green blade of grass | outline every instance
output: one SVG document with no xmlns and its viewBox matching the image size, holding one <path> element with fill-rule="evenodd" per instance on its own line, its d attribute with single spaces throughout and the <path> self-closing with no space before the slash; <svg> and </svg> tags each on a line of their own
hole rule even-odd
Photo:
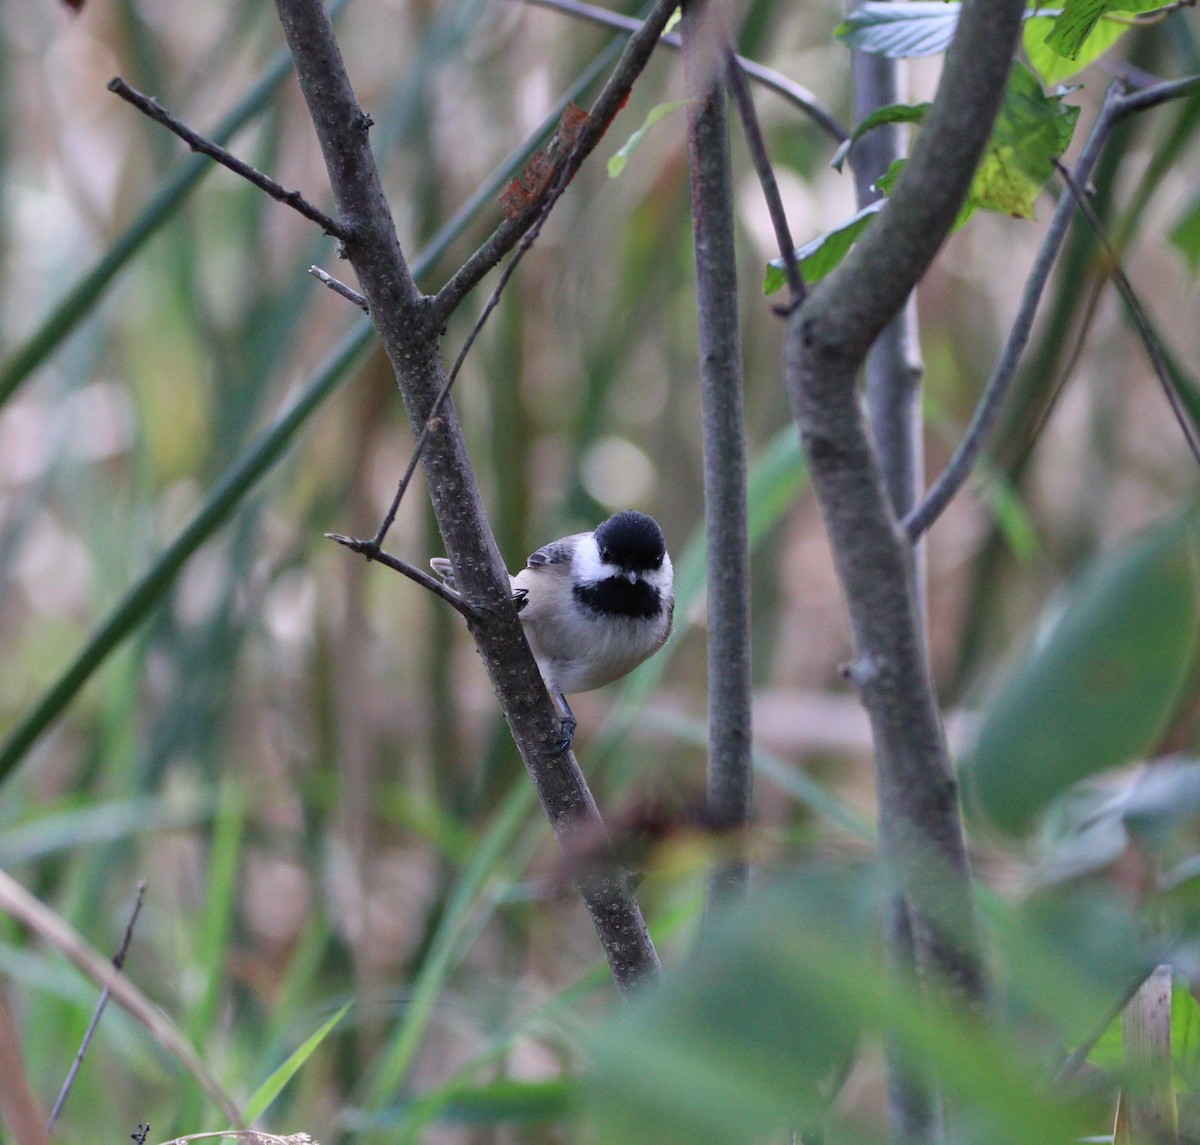
<svg viewBox="0 0 1200 1145">
<path fill-rule="evenodd" d="M 347 1002 L 293 1052 L 285 1062 L 269 1076 L 252 1096 L 245 1109 L 244 1116 L 247 1124 L 251 1124 L 266 1110 L 292 1078 L 332 1031 L 354 1004 L 352 1000 Z"/>
<path fill-rule="evenodd" d="M 210 839 L 204 910 L 197 929 L 189 945 L 196 954 L 196 962 L 205 985 L 187 1017 L 187 1033 L 195 1044 L 203 1044 L 205 1038 L 211 1035 L 222 992 L 226 987 L 226 963 L 230 953 L 234 918 L 237 903 L 248 803 L 245 788 L 236 782 L 224 783 Z"/>
<path fill-rule="evenodd" d="M 474 849 L 446 906 L 427 956 L 423 959 L 406 1006 L 405 1016 L 390 1044 L 384 1050 L 370 1083 L 365 1104 L 368 1109 L 376 1109 L 392 1098 L 405 1079 L 431 1019 L 437 999 L 459 959 L 465 951 L 460 939 L 480 902 L 480 897 L 491 875 L 506 856 L 521 825 L 532 809 L 536 789 L 521 776 L 513 784 L 505 801 Z"/>
<path fill-rule="evenodd" d="M 60 715 L 98 667 L 129 636 L 159 602 L 188 558 L 208 539 L 279 458 L 308 419 L 338 385 L 372 337 L 372 326 L 363 319 L 344 337 L 293 405 L 257 438 L 223 475 L 190 523 L 128 591 L 49 690 L 9 735 L 0 750 L 0 784 L 7 778 L 48 726 Z"/>
<path fill-rule="evenodd" d="M 8 868 L 29 863 L 72 849 L 109 843 L 136 835 L 181 829 L 209 819 L 213 813 L 213 800 L 201 792 L 175 793 L 165 796 L 138 796 L 98 801 L 76 794 L 56 808 L 43 810 L 31 821 L 0 829 L 0 864 Z"/>
<path fill-rule="evenodd" d="M 374 328 L 363 318 L 344 337 L 291 408 L 253 442 L 225 472 L 194 519 L 134 586 L 132 586 L 68 667 L 26 717 L 18 723 L 0 748 L 0 782 L 2 784 L 43 732 L 57 718 L 100 665 L 132 633 L 167 590 L 187 559 L 219 526 L 268 469 L 282 456 L 294 436 L 344 377 L 358 355 L 370 342 Z M 412 263 L 413 276 L 419 278 L 492 201 L 483 191 L 502 184 L 524 161 L 529 145 L 510 153 L 481 190 L 438 233 Z M 596 58 L 558 103 L 563 107 L 596 76 L 622 42 L 617 36 Z M 549 133 L 557 121 L 557 115 L 547 115 L 537 134 Z M 3 387 L 10 371 L 7 365 L 0 373 L 0 405 L 7 394 Z M 11 389 L 16 387 L 36 362 L 19 377 L 14 374 Z"/>
</svg>

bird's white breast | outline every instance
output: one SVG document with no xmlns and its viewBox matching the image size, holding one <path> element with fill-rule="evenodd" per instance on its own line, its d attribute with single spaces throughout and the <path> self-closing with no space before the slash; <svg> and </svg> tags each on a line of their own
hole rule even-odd
<svg viewBox="0 0 1200 1145">
<path fill-rule="evenodd" d="M 529 590 L 520 616 L 532 649 L 550 690 L 571 694 L 599 688 L 630 671 L 660 647 L 669 635 L 671 623 L 670 599 L 664 600 L 664 611 L 652 617 L 601 616 L 583 609 L 575 599 L 568 566 L 524 570 L 513 579 L 513 588 Z"/>
</svg>

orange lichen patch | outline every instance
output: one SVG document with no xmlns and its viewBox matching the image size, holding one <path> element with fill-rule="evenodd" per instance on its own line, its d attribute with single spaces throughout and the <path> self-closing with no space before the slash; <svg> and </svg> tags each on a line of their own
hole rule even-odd
<svg viewBox="0 0 1200 1145">
<path fill-rule="evenodd" d="M 506 217 L 514 222 L 537 204 L 560 170 L 562 164 L 575 147 L 590 119 L 588 112 L 570 102 L 561 115 L 555 134 L 545 148 L 536 153 L 519 175 L 513 179 L 501 194 L 500 199 Z"/>
</svg>

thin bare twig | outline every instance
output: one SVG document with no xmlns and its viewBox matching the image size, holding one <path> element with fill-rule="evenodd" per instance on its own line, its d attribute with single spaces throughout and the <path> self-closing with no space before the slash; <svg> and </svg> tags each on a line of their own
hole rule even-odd
<svg viewBox="0 0 1200 1145">
<path fill-rule="evenodd" d="M 368 560 L 382 564 L 400 573 L 435 594 L 469 620 L 477 620 L 477 615 L 461 597 L 436 578 L 403 560 L 379 548 L 375 540 L 365 540 L 334 533 L 325 533 L 325 537 L 355 552 L 366 556 Z"/>
<path fill-rule="evenodd" d="M 333 291 L 352 303 L 365 312 L 369 314 L 369 306 L 365 297 L 343 282 L 313 264 L 308 272 Z"/>
<path fill-rule="evenodd" d="M 500 297 L 526 253 L 534 243 L 570 180 L 566 172 L 562 171 L 551 188 L 536 222 L 523 236 L 513 255 L 463 343 L 433 403 L 396 490 L 396 494 L 373 542 L 376 549 L 381 545 L 396 516 L 431 435 L 441 428 L 439 415 L 461 370 L 469 352 L 485 323 L 499 304 Z"/>
<path fill-rule="evenodd" d="M 736 104 L 743 131 L 766 202 L 782 258 L 791 297 L 790 307 L 794 307 L 803 301 L 806 290 L 795 252 L 795 247 L 761 127 L 740 64 L 740 58 L 730 52 L 729 64 L 726 69 L 728 87 Z"/>
<path fill-rule="evenodd" d="M 1200 75 L 1194 75 L 1177 80 L 1164 82 L 1122 95 L 1116 114 L 1120 118 L 1157 107 L 1164 103 L 1200 92 Z"/>
<path fill-rule="evenodd" d="M 349 236 L 349 231 L 338 222 L 310 203 L 298 191 L 289 191 L 277 182 L 194 131 L 150 97 L 146 96 L 130 86 L 121 77 L 115 77 L 106 85 L 109 90 L 167 128 L 187 143 L 191 150 L 206 155 L 248 181 L 273 198 L 291 207 L 306 218 L 320 225 L 326 233 L 343 241 Z"/>
<path fill-rule="evenodd" d="M 1074 195 L 1061 196 L 1035 262 L 1027 279 L 1018 312 L 970 422 L 949 462 L 917 507 L 902 521 L 910 539 L 916 541 L 937 519 L 968 478 L 985 447 L 1028 340 L 1040 300 L 1077 206 Z M 1091 133 L 1076 162 L 1072 178 L 1080 185 L 1086 184 L 1112 130 L 1128 115 L 1150 109 L 1200 90 L 1200 75 L 1127 94 L 1123 80 L 1118 78 L 1109 88 Z"/>
<path fill-rule="evenodd" d="M 506 218 L 441 289 L 434 300 L 433 313 L 436 321 L 444 325 L 449 316 L 476 285 L 518 242 L 523 234 L 538 221 L 544 200 L 561 177 L 567 184 L 588 156 L 593 151 L 628 98 L 634 82 L 646 66 L 666 24 L 677 6 L 678 0 L 656 0 L 637 31 L 632 34 L 615 68 L 586 115 L 579 121 L 573 143 L 558 162 L 556 169 L 558 177 L 519 211 Z"/>
<path fill-rule="evenodd" d="M 48 1119 L 46 1131 L 48 1135 L 52 1131 L 72 1087 L 94 1034 L 111 995 L 112 985 L 111 981 L 105 984 L 90 1022 L 86 1030 L 79 1049 L 65 1079 Z M 121 973 L 132 940 L 134 929 L 144 901 L 146 882 L 142 879 L 137 885 L 135 902 L 126 929 L 122 943 L 113 958 L 114 978 Z"/>
<path fill-rule="evenodd" d="M 839 144 L 849 136 L 847 130 L 830 110 L 808 89 L 773 69 L 739 55 L 734 55 L 739 67 L 763 86 L 788 101 L 811 118 L 817 126 Z M 580 18 L 602 26 L 629 33 L 636 32 L 642 24 L 639 20 L 577 0 L 523 0 L 528 4 Z M 681 37 L 672 31 L 661 36 L 659 41 L 663 46 L 678 50 L 682 47 Z"/>
<path fill-rule="evenodd" d="M 1195 459 L 1200 465 L 1200 439 L 1195 426 L 1179 395 L 1166 363 L 1161 346 L 1149 322 L 1139 299 L 1121 264 L 1119 254 L 1113 246 L 1083 187 L 1066 166 L 1056 161 L 1055 165 L 1088 224 L 1104 250 L 1109 262 L 1110 271 L 1134 322 L 1156 375 Z"/>
</svg>

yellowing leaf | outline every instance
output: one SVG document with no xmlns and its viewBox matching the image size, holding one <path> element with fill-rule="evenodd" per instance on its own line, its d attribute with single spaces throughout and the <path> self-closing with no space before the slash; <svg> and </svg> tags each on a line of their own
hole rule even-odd
<svg viewBox="0 0 1200 1145">
<path fill-rule="evenodd" d="M 1053 162 L 1069 145 L 1080 110 L 1063 103 L 1061 95 L 1047 96 L 1035 74 L 1025 65 L 1016 63 L 1012 72 L 1001 111 L 971 189 L 970 196 L 972 205 L 1020 217 L 1033 218 L 1036 198 L 1054 171 Z"/>
</svg>

